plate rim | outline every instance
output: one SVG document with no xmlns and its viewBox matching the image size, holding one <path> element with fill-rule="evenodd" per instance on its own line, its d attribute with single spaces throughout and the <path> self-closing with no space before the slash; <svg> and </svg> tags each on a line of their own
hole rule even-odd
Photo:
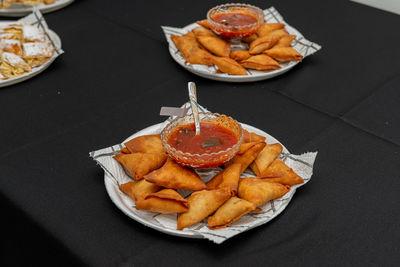
<svg viewBox="0 0 400 267">
<path fill-rule="evenodd" d="M 171 235 L 181 237 L 191 238 L 198 239 L 205 239 L 204 236 L 187 229 L 185 230 L 179 230 L 166 228 L 152 224 L 130 212 L 127 207 L 127 203 L 119 203 L 117 200 L 119 190 L 118 187 L 108 175 L 105 171 L 104 173 L 104 182 L 107 193 L 109 197 L 114 204 L 120 210 L 126 215 L 130 218 L 139 223 L 145 226 L 153 229 L 160 232 Z M 284 145 L 277 139 L 271 135 L 260 129 L 250 125 L 244 123 L 240 123 L 244 129 L 249 130 L 256 133 L 265 136 L 269 140 L 273 142 L 277 142 L 281 144 L 283 148 L 282 152 L 290 153 Z M 160 130 L 164 123 L 165 122 L 155 124 L 138 131 L 125 139 L 122 143 L 126 142 L 137 136 L 148 134 L 147 132 L 153 131 Z M 246 231 L 252 229 L 266 223 L 261 221 L 260 223 L 246 229 Z M 275 214 L 271 219 L 271 220 L 278 216 L 287 207 L 285 207 Z M 296 189 L 293 187 L 294 191 L 289 200 L 288 204 L 290 203 L 291 199 L 295 193 Z M 123 202 L 122 198 L 120 197 L 121 202 Z"/>
</svg>

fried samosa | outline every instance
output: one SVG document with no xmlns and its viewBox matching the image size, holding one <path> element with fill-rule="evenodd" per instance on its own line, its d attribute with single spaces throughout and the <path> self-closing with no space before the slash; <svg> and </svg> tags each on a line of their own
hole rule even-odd
<svg viewBox="0 0 400 267">
<path fill-rule="evenodd" d="M 203 27 L 207 29 L 211 29 L 210 24 L 207 19 L 203 19 L 205 20 L 197 21 L 196 22 L 196 23 Z"/>
<path fill-rule="evenodd" d="M 280 64 L 270 57 L 264 54 L 260 54 L 260 55 L 251 56 L 251 57 L 247 59 L 240 62 L 241 65 L 247 68 L 252 69 L 263 71 L 270 71 L 275 70 L 280 68 Z"/>
<path fill-rule="evenodd" d="M 272 48 L 287 47 L 291 47 L 292 40 L 293 41 L 296 37 L 296 35 L 286 35 L 282 37 L 279 40 Z"/>
<path fill-rule="evenodd" d="M 222 171 L 215 176 L 206 184 L 208 190 L 227 187 L 229 188 L 232 196 L 236 195 L 238 187 L 239 179 L 241 171 L 241 164 L 237 163 L 234 163 L 227 168 Z"/>
<path fill-rule="evenodd" d="M 132 153 L 140 152 L 143 153 L 165 153 L 165 151 L 163 147 L 160 135 L 144 135 L 135 138 L 129 141 L 124 144 L 128 150 Z"/>
<path fill-rule="evenodd" d="M 271 48 L 272 47 L 278 42 L 281 37 L 277 36 L 263 36 L 265 37 L 260 37 L 255 40 L 250 44 L 249 48 L 249 52 L 252 56 L 253 55 L 259 54 L 266 50 Z"/>
<path fill-rule="evenodd" d="M 240 173 L 244 173 L 243 172 L 255 159 L 260 151 L 265 147 L 266 143 L 264 142 L 257 142 L 253 143 L 241 144 L 244 145 L 248 148 L 245 152 L 243 150 L 241 154 L 237 153 L 230 161 L 225 164 L 225 168 L 235 163 L 240 163 L 241 165 L 241 169 Z"/>
<path fill-rule="evenodd" d="M 241 61 L 246 59 L 250 57 L 251 56 L 249 52 L 250 51 L 244 50 L 238 50 L 236 51 L 232 51 L 230 54 L 230 58 L 231 58 L 236 61 Z"/>
<path fill-rule="evenodd" d="M 189 209 L 187 212 L 179 214 L 177 221 L 177 229 L 180 230 L 201 221 L 205 218 L 211 214 L 221 206 L 225 201 L 229 199 L 231 195 L 229 188 L 225 187 L 220 189 L 210 190 L 204 190 L 192 193 L 188 200 L 189 205 Z"/>
<path fill-rule="evenodd" d="M 258 29 L 257 30 L 257 35 L 260 37 L 264 36 L 268 34 L 273 31 L 284 28 L 285 25 L 281 23 L 265 23 L 261 25 L 260 25 Z"/>
<path fill-rule="evenodd" d="M 194 29 L 193 30 L 193 31 L 195 35 L 198 42 L 207 50 L 215 55 L 222 57 L 229 57 L 229 55 L 231 47 L 230 43 L 226 41 L 219 37 L 210 30 L 207 29 L 202 27 L 198 27 Z"/>
<path fill-rule="evenodd" d="M 252 203 L 243 199 L 236 197 L 232 197 L 227 201 L 216 211 L 214 215 L 210 216 L 208 219 L 208 227 L 211 229 L 218 229 L 226 227 L 230 224 L 237 220 L 242 216 L 256 209 L 256 206 Z"/>
<path fill-rule="evenodd" d="M 264 51 L 263 53 L 271 57 L 280 62 L 295 61 L 301 61 L 303 57 L 302 55 L 293 48 L 291 47 L 277 47 L 279 48 L 274 48 Z"/>
<path fill-rule="evenodd" d="M 214 62 L 215 64 L 221 72 L 226 73 L 232 75 L 247 75 L 247 71 L 238 63 L 234 60 L 230 58 L 226 57 L 214 57 Z"/>
<path fill-rule="evenodd" d="M 171 35 L 171 39 L 188 63 L 195 64 L 207 65 L 209 66 L 213 65 L 213 56 L 208 52 L 201 48 L 200 44 L 197 41 L 195 36 L 193 32 L 190 32 L 182 36 Z"/>
<path fill-rule="evenodd" d="M 294 172 L 292 168 L 288 167 L 281 159 L 275 159 L 271 164 L 262 174 L 260 178 L 270 182 L 275 182 L 280 183 L 285 185 L 289 185 L 300 184 L 304 182 L 303 178 Z"/>
<path fill-rule="evenodd" d="M 265 142 L 266 138 L 267 137 L 262 136 L 252 132 L 248 132 L 248 131 L 244 129 L 243 132 L 243 143 L 256 142 Z"/>
<path fill-rule="evenodd" d="M 253 171 L 258 177 L 263 176 L 264 172 L 279 155 L 281 152 L 283 148 L 281 144 L 277 143 L 269 145 L 267 144 L 254 161 L 250 166 Z"/>
<path fill-rule="evenodd" d="M 183 189 L 197 191 L 202 190 L 206 188 L 205 184 L 194 170 L 185 167 L 180 165 L 176 162 L 170 158 L 169 158 L 165 164 L 159 169 L 147 174 L 144 178 L 146 181 L 154 183 L 158 185 L 166 188 L 179 189 Z"/>
<path fill-rule="evenodd" d="M 132 153 L 128 154 L 120 153 L 112 157 L 117 160 L 131 176 L 133 178 L 136 180 L 140 180 L 147 174 L 163 166 L 169 156 L 165 153 Z"/>
<path fill-rule="evenodd" d="M 290 187 L 283 185 L 279 183 L 275 183 L 264 180 L 266 179 L 252 178 L 242 178 L 239 184 L 238 195 L 241 198 L 253 203 L 257 206 L 259 206 L 273 199 L 279 198 L 286 194 L 290 189 Z"/>
<path fill-rule="evenodd" d="M 147 195 L 154 193 L 160 190 L 160 187 L 152 183 L 150 183 L 144 180 L 140 180 L 142 181 L 131 181 L 121 185 L 119 187 L 120 190 L 129 196 L 136 202 L 142 200 L 144 200 Z"/>
<path fill-rule="evenodd" d="M 136 205 L 136 209 L 141 210 L 147 210 L 164 214 L 173 213 L 177 213 L 186 212 L 188 209 L 188 201 L 183 198 L 179 193 L 172 189 L 163 189 L 163 190 L 147 195 L 144 200 L 137 201 Z"/>
</svg>

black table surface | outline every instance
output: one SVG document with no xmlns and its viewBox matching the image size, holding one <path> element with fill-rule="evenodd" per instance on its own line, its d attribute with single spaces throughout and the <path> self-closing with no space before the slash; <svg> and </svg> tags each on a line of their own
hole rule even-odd
<svg viewBox="0 0 400 267">
<path fill-rule="evenodd" d="M 274 6 L 286 20 L 308 39 L 322 45 L 322 49 L 285 74 L 269 80 L 239 84 L 212 81 L 190 74 L 171 58 L 160 25 L 181 27 L 204 18 L 208 9 L 222 2 L 206 1 L 131 1 L 80 0 L 59 11 L 45 15 L 48 25 L 61 37 L 64 53 L 42 74 L 22 83 L 0 89 L 0 177 L 0 196 L 3 215 L 1 262 L 7 266 L 154 266 L 201 266 L 205 265 L 254 266 L 398 266 L 400 262 L 400 48 L 400 16 L 345 0 L 337 1 L 306 0 L 302 1 L 247 1 L 264 9 Z M 104 173 L 87 154 L 91 151 L 119 143 L 136 131 L 164 120 L 158 113 L 161 106 L 181 106 L 187 99 L 187 81 L 197 82 L 199 102 L 210 110 L 230 115 L 238 120 L 262 129 L 278 139 L 294 154 L 312 151 L 319 151 L 311 183 L 299 189 L 284 212 L 267 224 L 237 236 L 219 245 L 206 240 L 188 239 L 166 235 L 146 227 L 124 215 L 111 201 L 104 188 Z"/>
</svg>

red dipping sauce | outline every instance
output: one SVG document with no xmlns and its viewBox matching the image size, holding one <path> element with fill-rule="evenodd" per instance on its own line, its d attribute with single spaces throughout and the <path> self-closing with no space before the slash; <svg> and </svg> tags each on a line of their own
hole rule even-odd
<svg viewBox="0 0 400 267">
<path fill-rule="evenodd" d="M 168 139 L 168 144 L 172 147 L 176 149 L 186 153 L 197 154 L 206 154 L 213 153 L 228 149 L 237 143 L 238 141 L 234 133 L 227 129 L 217 125 L 211 123 L 201 122 L 200 125 L 200 135 L 196 136 L 195 127 L 194 123 L 177 127 L 170 135 Z"/>
<path fill-rule="evenodd" d="M 216 14 L 211 18 L 215 21 L 226 25 L 235 26 L 242 26 L 255 23 L 258 22 L 256 18 L 248 14 L 238 13 L 218 13 L 220 14 Z"/>
</svg>

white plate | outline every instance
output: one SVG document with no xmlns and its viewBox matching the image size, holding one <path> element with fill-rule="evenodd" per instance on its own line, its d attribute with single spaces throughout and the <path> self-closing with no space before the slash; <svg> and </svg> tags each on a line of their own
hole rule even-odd
<svg viewBox="0 0 400 267">
<path fill-rule="evenodd" d="M 281 68 L 280 69 L 268 72 L 246 69 L 249 75 L 229 75 L 225 73 L 217 74 L 216 72 L 217 68 L 214 66 L 209 66 L 185 63 L 185 60 L 170 38 L 171 35 L 182 35 L 199 26 L 198 24 L 194 23 L 181 28 L 177 28 L 165 26 L 162 26 L 165 36 L 169 44 L 169 51 L 173 59 L 184 68 L 193 73 L 199 76 L 213 80 L 229 82 L 250 82 L 268 79 L 283 74 L 291 69 L 300 62 L 295 61 L 280 63 Z M 301 33 L 293 27 L 288 24 L 274 7 L 272 7 L 263 11 L 265 20 L 269 23 L 285 23 L 285 28 L 289 34 L 296 35 L 296 38 L 291 45 L 303 56 L 303 59 L 321 49 L 320 45 L 311 42 L 305 39 Z"/>
<path fill-rule="evenodd" d="M 21 17 L 31 13 L 33 10 L 33 6 L 29 6 L 18 3 L 16 3 L 4 9 L 0 9 L 0 16 L 15 17 Z M 48 13 L 62 8 L 72 3 L 75 0 L 55 0 L 55 2 L 53 3 L 48 5 L 44 4 L 40 4 L 36 6 L 40 11 L 42 13 Z"/>
<path fill-rule="evenodd" d="M 0 87 L 10 86 L 11 85 L 22 82 L 35 76 L 39 74 L 43 71 L 50 66 L 57 56 L 55 51 L 53 56 L 45 63 L 44 64 L 37 67 L 32 68 L 32 71 L 22 75 L 13 78 L 7 79 L 0 81 Z M 50 38 L 53 42 L 54 44 L 57 49 L 61 49 L 61 40 L 59 36 L 53 31 L 49 29 L 48 28 L 48 33 Z M 1 22 L 1 24 L 2 24 L 6 22 Z M 7 24 L 9 23 L 11 22 L 7 22 Z"/>
<path fill-rule="evenodd" d="M 164 227 L 157 222 L 151 215 L 156 215 L 159 213 L 154 213 L 142 210 L 136 210 L 134 201 L 119 190 L 118 186 L 114 183 L 112 178 L 105 172 L 104 182 L 108 194 L 113 203 L 124 213 L 129 217 L 142 224 L 149 227 L 164 233 L 176 236 L 191 238 L 203 238 L 205 237 L 186 229 L 184 230 L 180 230 Z M 138 136 L 153 134 L 159 134 L 161 129 L 166 125 L 161 123 L 149 127 L 142 130 L 129 137 L 121 143 L 124 143 Z M 266 137 L 266 143 L 280 143 L 278 140 L 261 130 L 252 126 L 242 123 L 241 122 L 242 127 L 247 130 Z M 282 209 L 272 215 L 271 219 L 277 216 L 283 209 Z M 289 153 L 282 143 L 283 149 L 282 153 Z M 254 225 L 246 230 L 249 230 L 259 225 Z M 290 200 L 285 204 L 287 205 Z"/>
</svg>

